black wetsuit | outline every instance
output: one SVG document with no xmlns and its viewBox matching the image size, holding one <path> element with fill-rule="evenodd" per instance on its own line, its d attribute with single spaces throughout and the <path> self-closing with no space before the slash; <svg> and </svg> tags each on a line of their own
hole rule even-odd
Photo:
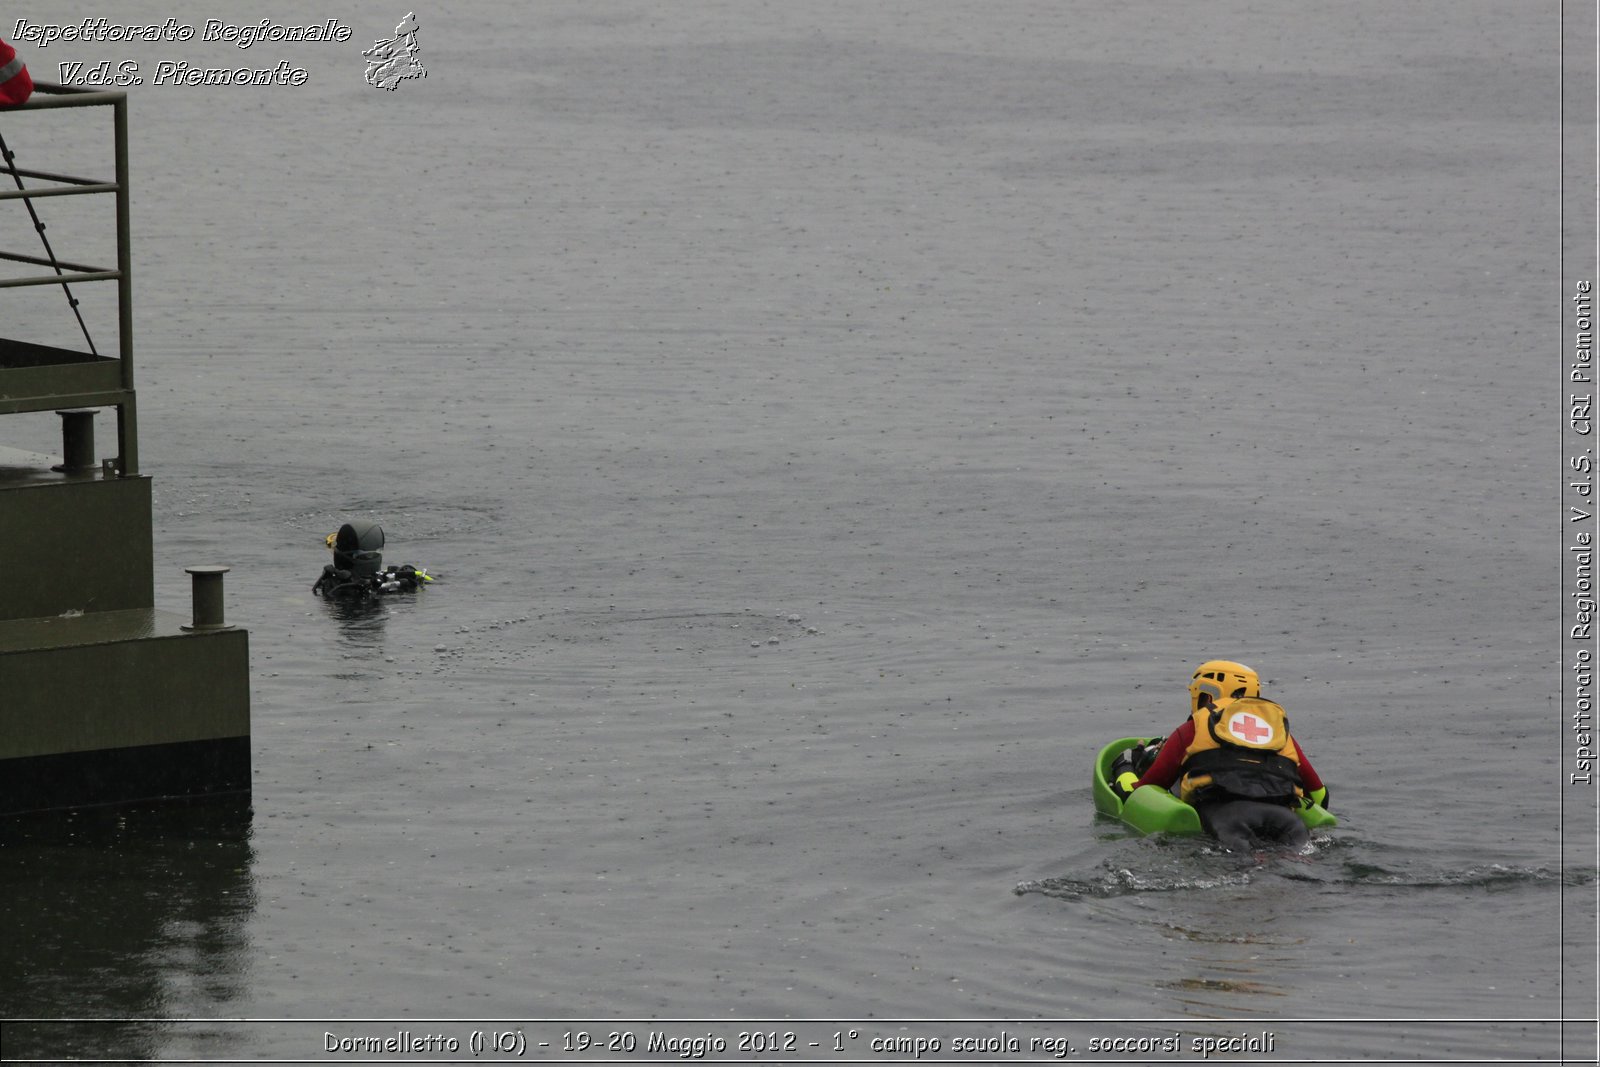
<svg viewBox="0 0 1600 1067">
<path fill-rule="evenodd" d="M 1220 795 L 1216 800 L 1203 800 L 1195 806 L 1204 829 L 1231 851 L 1252 851 L 1266 847 L 1298 849 L 1309 841 L 1309 831 L 1294 808 L 1285 804 Z"/>
</svg>

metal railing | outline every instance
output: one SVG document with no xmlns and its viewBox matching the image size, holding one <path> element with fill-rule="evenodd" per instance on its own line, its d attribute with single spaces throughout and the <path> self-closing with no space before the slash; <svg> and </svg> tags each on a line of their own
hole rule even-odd
<svg viewBox="0 0 1600 1067">
<path fill-rule="evenodd" d="M 118 369 L 117 385 L 108 389 L 100 376 L 84 377 L 36 375 L 38 395 L 28 396 L 28 383 L 16 395 L 0 385 L 0 413 L 41 410 L 54 406 L 77 408 L 111 406 L 118 408 L 119 474 L 131 477 L 138 469 L 133 363 L 128 127 L 127 95 L 123 92 L 83 89 L 36 81 L 32 97 L 24 104 L 0 109 L 0 122 L 14 115 L 60 108 L 108 107 L 112 110 L 115 176 L 109 181 L 17 167 L 9 144 L 0 163 L 0 179 L 16 186 L 0 190 L 0 201 L 21 200 L 25 204 L 44 243 L 45 256 L 0 250 L 0 260 L 52 269 L 52 273 L 0 279 L 0 288 L 59 284 L 82 325 L 69 284 L 73 282 L 117 281 Z M 54 255 L 32 202 L 45 197 L 108 194 L 116 196 L 116 264 L 114 268 L 62 261 Z M 98 357 L 87 329 L 83 330 L 92 356 Z M 26 188 L 23 179 L 49 184 Z M 6 375 L 6 366 L 0 362 L 0 380 Z M 0 319 L 9 328 L 9 315 Z"/>
</svg>

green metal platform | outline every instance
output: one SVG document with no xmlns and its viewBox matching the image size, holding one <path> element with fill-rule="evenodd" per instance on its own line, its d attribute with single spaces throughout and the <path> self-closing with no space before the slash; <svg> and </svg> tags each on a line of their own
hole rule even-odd
<svg viewBox="0 0 1600 1067">
<path fill-rule="evenodd" d="M 193 616 L 157 610 L 154 602 L 151 480 L 139 472 L 132 356 L 131 268 L 126 96 L 121 93 L 87 92 L 39 83 L 32 102 L 0 111 L 0 132 L 15 155 L 50 157 L 55 131 L 50 120 L 63 108 L 97 108 L 110 115 L 114 180 L 100 180 L 22 168 L 13 157 L 0 164 L 0 211 L 14 212 L 44 235 L 41 214 L 74 204 L 54 197 L 115 196 L 117 266 L 100 268 L 69 262 L 43 241 L 43 252 L 0 250 L 0 262 L 46 272 L 0 276 L 0 288 L 60 286 L 63 314 L 78 314 L 78 283 L 115 282 L 116 353 L 99 352 L 85 325 L 83 351 L 14 336 L 30 330 L 28 317 L 0 308 L 0 367 L 0 415 L 55 410 L 62 416 L 61 456 L 0 447 L 0 544 L 6 548 L 6 580 L 0 588 L 0 815 L 200 796 L 249 794 L 250 782 L 248 635 L 221 618 L 221 567 L 196 567 Z M 102 459 L 94 446 L 94 417 L 97 409 L 111 409 L 116 419 L 116 452 Z"/>
</svg>

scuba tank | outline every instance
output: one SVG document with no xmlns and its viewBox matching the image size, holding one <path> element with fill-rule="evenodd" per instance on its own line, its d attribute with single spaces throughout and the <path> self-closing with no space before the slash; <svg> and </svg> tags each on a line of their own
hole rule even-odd
<svg viewBox="0 0 1600 1067">
<path fill-rule="evenodd" d="M 376 576 L 382 569 L 382 549 L 386 540 L 381 526 L 375 523 L 346 523 L 336 532 L 332 546 L 334 557 L 334 568 L 349 572 L 352 578 L 359 580 Z"/>
</svg>

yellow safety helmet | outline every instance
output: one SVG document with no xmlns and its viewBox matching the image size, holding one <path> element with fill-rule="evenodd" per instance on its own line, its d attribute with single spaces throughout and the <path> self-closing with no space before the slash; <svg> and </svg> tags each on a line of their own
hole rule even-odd
<svg viewBox="0 0 1600 1067">
<path fill-rule="evenodd" d="M 1233 661 L 1211 660 L 1200 665 L 1194 673 L 1189 688 L 1191 699 L 1191 712 L 1199 710 L 1201 695 L 1209 695 L 1214 704 L 1239 697 L 1258 697 L 1260 693 L 1260 681 L 1257 672 L 1248 666 Z"/>
</svg>

